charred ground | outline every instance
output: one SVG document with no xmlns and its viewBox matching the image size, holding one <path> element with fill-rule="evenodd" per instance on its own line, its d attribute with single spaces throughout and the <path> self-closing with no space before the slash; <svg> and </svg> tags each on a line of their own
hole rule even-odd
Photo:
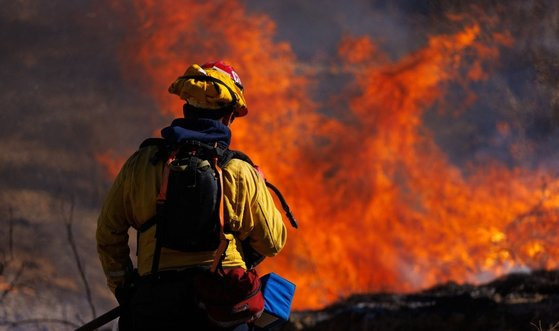
<svg viewBox="0 0 559 331">
<path fill-rule="evenodd" d="M 305 311 L 292 313 L 291 322 L 281 330 L 432 330 L 541 330 L 551 330 L 559 321 L 559 271 L 542 271 L 527 273 L 513 273 L 499 278 L 489 283 L 477 286 L 468 284 L 461 285 L 451 282 L 434 287 L 421 292 L 408 294 L 394 294 L 388 293 L 353 295 L 348 298 L 319 311 Z"/>
</svg>

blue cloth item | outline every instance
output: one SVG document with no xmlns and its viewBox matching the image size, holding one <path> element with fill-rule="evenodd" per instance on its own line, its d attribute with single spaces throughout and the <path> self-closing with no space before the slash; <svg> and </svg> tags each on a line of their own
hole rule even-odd
<svg viewBox="0 0 559 331">
<path fill-rule="evenodd" d="M 261 283 L 262 285 L 261 290 L 263 294 L 265 302 L 264 312 L 275 316 L 281 320 L 281 322 L 285 322 L 289 320 L 292 300 L 294 296 L 296 286 L 294 284 L 275 273 L 270 273 L 261 277 Z"/>
<path fill-rule="evenodd" d="M 228 147 L 231 139 L 231 132 L 229 128 L 220 121 L 216 120 L 202 118 L 196 119 L 191 119 L 179 118 L 172 121 L 171 125 L 161 130 L 162 137 L 172 142 L 181 142 L 187 140 L 195 140 L 207 143 L 219 142 L 219 143 Z"/>
</svg>

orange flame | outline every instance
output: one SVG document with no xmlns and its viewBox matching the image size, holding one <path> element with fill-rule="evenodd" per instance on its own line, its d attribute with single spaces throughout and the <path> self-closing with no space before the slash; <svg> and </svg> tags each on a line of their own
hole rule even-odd
<svg viewBox="0 0 559 331">
<path fill-rule="evenodd" d="M 94 156 L 96 160 L 105 170 L 107 174 L 110 178 L 115 178 L 118 174 L 123 164 L 125 163 L 126 159 L 119 155 L 113 150 L 108 151 L 103 153 L 99 153 Z"/>
<path fill-rule="evenodd" d="M 482 34 L 480 26 L 474 23 L 455 34 L 431 36 L 425 47 L 395 62 L 389 61 L 370 38 L 346 36 L 340 44 L 340 55 L 346 58 L 343 68 L 354 75 L 355 83 L 343 88 L 336 100 L 347 107 L 337 110 L 341 120 L 320 114 L 310 96 L 311 78 L 299 74 L 301 68 L 287 43 L 273 41 L 275 25 L 267 16 L 247 13 L 238 1 L 204 2 L 134 0 L 139 29 L 125 48 L 125 74 L 142 80 L 159 103 L 163 114 L 181 115 L 180 100 L 166 92 L 166 88 L 188 65 L 221 58 L 233 64 L 244 81 L 250 116 L 233 123 L 233 146 L 246 152 L 265 169 L 270 180 L 282 189 L 301 223 L 299 231 L 290 230 L 288 244 L 283 253 L 264 262 L 262 273 L 273 269 L 298 285 L 294 308 L 317 308 L 351 293 L 384 290 L 406 291 L 426 287 L 442 281 L 480 281 L 517 268 L 556 268 L 559 250 L 556 246 L 559 181 L 543 169 L 509 168 L 495 161 L 462 169 L 452 164 L 435 142 L 432 134 L 422 123 L 425 110 L 444 103 L 445 87 L 452 82 L 467 85 L 467 81 L 481 81 L 489 77 L 485 64 L 499 57 L 499 46 L 510 46 L 514 42 L 507 33 Z M 497 128 L 502 135 L 508 134 L 510 127 L 501 122 Z M 99 162 L 110 165 L 104 155 L 99 155 Z M 460 15 L 453 15 L 453 21 L 463 21 Z"/>
</svg>

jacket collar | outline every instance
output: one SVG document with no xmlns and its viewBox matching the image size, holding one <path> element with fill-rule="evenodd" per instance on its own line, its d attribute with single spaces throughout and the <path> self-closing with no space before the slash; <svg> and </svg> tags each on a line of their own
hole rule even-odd
<svg viewBox="0 0 559 331">
<path fill-rule="evenodd" d="M 171 125 L 162 129 L 161 132 L 162 137 L 174 143 L 179 143 L 188 140 L 195 140 L 207 143 L 212 143 L 217 142 L 228 147 L 231 140 L 231 132 L 229 127 L 217 120 L 207 119 L 191 119 L 179 118 L 172 121 Z"/>
</svg>

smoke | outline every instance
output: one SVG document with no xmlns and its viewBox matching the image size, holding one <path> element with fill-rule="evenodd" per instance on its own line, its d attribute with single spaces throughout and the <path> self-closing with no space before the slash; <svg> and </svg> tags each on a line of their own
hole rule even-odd
<svg viewBox="0 0 559 331">
<path fill-rule="evenodd" d="M 427 123 L 437 135 L 437 141 L 459 165 L 463 165 L 470 162 L 486 162 L 488 158 L 496 157 L 510 166 L 522 166 L 534 168 L 544 166 L 553 169 L 558 161 L 554 150 L 554 142 L 557 138 L 557 111 L 556 98 L 557 84 L 548 78 L 554 76 L 557 70 L 553 59 L 557 53 L 557 4 L 551 1 L 515 1 L 504 4 L 497 2 L 453 2 L 431 1 L 432 8 L 436 9 L 429 25 L 428 33 L 435 32 L 451 31 L 457 26 L 456 22 L 449 18 L 449 13 L 460 14 L 469 13 L 470 21 L 483 17 L 482 26 L 487 37 L 507 33 L 511 38 L 511 42 L 503 48 L 497 61 L 483 68 L 487 75 L 485 78 L 467 87 L 467 91 L 476 96 L 475 100 L 470 100 L 463 94 L 464 88 L 459 86 L 452 89 L 446 105 L 459 111 L 447 111 L 446 116 L 432 113 L 427 115 Z M 464 103 L 468 104 L 466 109 L 460 109 Z"/>
<path fill-rule="evenodd" d="M 0 54 L 0 73 L 3 78 L 0 83 L 0 105 L 2 112 L 0 135 L 3 153 L 0 157 L 2 189 L 41 189 L 49 192 L 58 191 L 70 192 L 91 206 L 98 204 L 106 185 L 104 177 L 93 157 L 96 152 L 114 149 L 122 153 L 131 151 L 142 135 L 149 135 L 159 116 L 155 111 L 150 112 L 150 100 L 143 95 L 129 82 L 124 82 L 120 74 L 118 59 L 119 45 L 126 33 L 118 29 L 118 18 L 107 13 L 105 9 L 94 7 L 95 2 L 41 1 L 3 1 L 0 16 L 2 50 Z"/>
</svg>

